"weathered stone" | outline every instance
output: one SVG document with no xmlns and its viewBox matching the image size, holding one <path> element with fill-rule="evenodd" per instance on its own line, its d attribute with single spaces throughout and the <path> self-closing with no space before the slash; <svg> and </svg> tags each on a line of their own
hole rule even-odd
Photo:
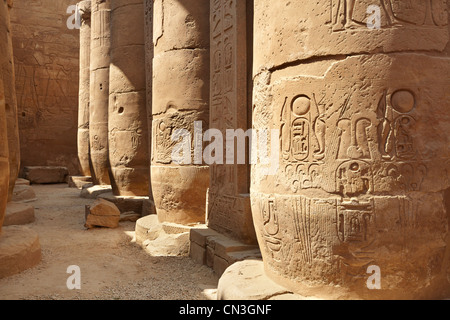
<svg viewBox="0 0 450 320">
<path fill-rule="evenodd" d="M 36 194 L 31 186 L 23 185 L 16 185 L 14 189 L 13 194 L 12 201 L 18 203 L 23 203 L 32 202 L 37 200 L 36 195 Z"/>
<path fill-rule="evenodd" d="M 150 254 L 153 256 L 184 256 L 189 254 L 189 236 L 190 228 L 186 226 L 182 225 L 175 226 L 174 224 L 168 224 L 160 222 L 157 215 L 151 215 L 139 219 L 136 223 L 135 236 L 136 234 L 136 243 L 145 249 Z M 178 231 L 181 233 L 176 233 Z"/>
<path fill-rule="evenodd" d="M 153 33 L 153 12 L 154 0 L 144 0 L 144 30 L 145 62 L 146 93 L 147 127 L 147 136 L 149 159 L 151 163 L 152 137 L 152 121 L 153 115 L 152 111 L 153 89 L 153 60 L 154 56 Z M 151 173 L 149 169 L 149 190 L 148 194 L 150 198 L 153 208 L 149 207 L 152 211 L 143 212 L 143 216 L 147 215 L 146 212 L 150 212 L 147 214 L 156 214 L 156 211 L 153 198 L 152 186 L 150 177 Z"/>
<path fill-rule="evenodd" d="M 246 260 L 232 265 L 225 271 L 219 281 L 217 297 L 218 300 L 235 300 L 239 301 L 248 300 L 277 300 L 277 297 L 282 297 L 286 300 L 316 300 L 318 299 L 310 296 L 309 297 L 294 294 L 273 281 L 265 274 L 263 262 L 260 260 Z"/>
<path fill-rule="evenodd" d="M 154 46 L 152 111 L 153 117 L 151 183 L 157 213 L 161 222 L 165 221 L 181 224 L 187 224 L 205 221 L 205 209 L 206 193 L 209 183 L 209 168 L 201 161 L 197 164 L 178 165 L 172 158 L 172 152 L 177 142 L 172 140 L 172 135 L 179 129 L 187 130 L 193 138 L 194 130 L 194 122 L 199 120 L 202 124 L 202 128 L 197 128 L 198 134 L 202 134 L 208 128 L 209 114 L 209 0 L 195 0 L 187 2 L 175 0 L 158 0 L 153 2 L 153 42 Z"/>
<path fill-rule="evenodd" d="M 25 205 L 26 204 L 16 203 L 11 202 L 7 204 L 6 213 L 3 226 L 22 225 L 29 224 L 35 221 L 35 211 L 33 206 Z"/>
<path fill-rule="evenodd" d="M 9 177 L 8 201 L 11 201 L 15 182 L 19 174 L 20 160 L 20 150 L 19 133 L 17 111 L 17 103 L 15 82 L 14 64 L 11 31 L 10 16 L 8 2 L 4 1 L 0 3 L 0 43 L 5 44 L 0 46 L 0 66 L 2 69 L 3 82 L 5 99 L 5 106 L 7 134 L 8 138 L 9 162 Z"/>
<path fill-rule="evenodd" d="M 118 208 L 112 203 L 102 199 L 98 199 L 94 204 L 90 206 L 86 206 L 86 220 L 85 227 L 89 229 L 96 227 L 116 228 L 119 226 L 120 216 L 120 212 Z"/>
<path fill-rule="evenodd" d="M 23 175 L 25 179 L 29 180 L 31 184 L 50 184 L 67 183 L 69 175 L 68 169 L 64 167 L 36 166 L 28 166 L 23 168 Z"/>
<path fill-rule="evenodd" d="M 98 185 L 94 186 L 89 184 L 83 186 L 80 195 L 81 198 L 92 199 L 97 199 L 101 194 L 110 193 L 112 190 L 111 186 L 107 185 Z"/>
<path fill-rule="evenodd" d="M 38 234 L 29 228 L 22 226 L 10 226 L 3 228 L 0 238 L 0 279 L 6 277 L 14 275 L 39 264 L 41 257 L 41 249 Z"/>
<path fill-rule="evenodd" d="M 80 67 L 79 71 L 80 75 L 79 84 L 78 124 L 78 140 L 77 144 L 78 148 L 78 158 L 80 166 L 81 174 L 85 176 L 91 176 L 90 167 L 89 125 L 90 109 L 90 53 L 91 31 L 91 0 L 85 0 L 78 3 L 78 7 L 80 11 L 81 24 L 80 27 Z"/>
<path fill-rule="evenodd" d="M 236 136 L 238 137 L 231 148 L 224 142 L 222 152 L 226 160 L 226 164 L 215 163 L 210 166 L 210 187 L 208 191 L 207 216 L 207 223 L 209 227 L 238 240 L 251 244 L 256 244 L 256 236 L 252 219 L 249 190 L 250 174 L 250 168 L 248 164 L 251 136 L 247 140 L 244 136 L 251 125 L 248 118 L 249 96 L 247 92 L 248 87 L 247 80 L 251 71 L 247 66 L 248 59 L 247 50 L 247 1 L 210 0 L 210 18 L 212 24 L 210 30 L 211 53 L 210 88 L 210 127 L 219 130 L 224 138 L 228 136 L 228 130 L 236 130 Z"/>
<path fill-rule="evenodd" d="M 173 234 L 190 233 L 192 227 L 178 224 L 166 222 L 163 222 L 162 225 L 164 232 L 168 234 Z"/>
<path fill-rule="evenodd" d="M 205 167 L 168 167 L 152 165 L 151 168 L 152 188 L 155 201 L 156 211 L 162 221 L 166 221 L 183 224 L 187 224 L 205 221 L 205 214 L 206 192 L 209 181 L 209 170 Z"/>
<path fill-rule="evenodd" d="M 68 180 L 68 184 L 70 188 L 76 188 L 81 190 L 85 186 L 92 184 L 92 177 L 88 176 L 70 176 Z"/>
<path fill-rule="evenodd" d="M 67 23 L 73 22 L 73 16 L 67 12 L 70 5 L 74 5 L 77 1 L 69 0 L 54 1 L 50 0 L 31 1 L 25 0 L 15 0 L 11 15 L 11 27 L 16 85 L 20 139 L 20 157 L 22 166 L 63 166 L 68 168 L 71 174 L 78 174 L 79 168 L 77 157 L 77 115 L 79 76 L 79 30 L 68 28 Z"/>
<path fill-rule="evenodd" d="M 149 162 L 146 87 L 144 33 L 144 5 L 143 0 L 133 0 L 125 2 L 120 0 L 111 0 L 111 57 L 109 99 L 109 157 L 111 164 L 112 178 L 111 182 L 114 194 L 124 196 L 147 196 L 149 191 L 149 179 L 150 175 Z"/>
<path fill-rule="evenodd" d="M 157 215 L 149 215 L 138 220 L 136 224 L 135 230 L 136 244 L 141 245 L 147 240 L 155 240 L 159 235 L 162 231 L 162 226 L 159 222 Z"/>
<path fill-rule="evenodd" d="M 205 265 L 206 263 L 206 251 L 205 247 L 203 247 L 194 242 L 191 241 L 190 243 L 189 256 L 192 260 L 198 264 Z"/>
<path fill-rule="evenodd" d="M 115 196 L 112 192 L 108 192 L 99 195 L 98 198 L 104 199 L 115 204 L 119 209 L 121 213 L 129 212 L 133 212 L 141 214 L 143 209 L 143 202 L 149 199 L 148 197 L 126 196 Z"/>
<path fill-rule="evenodd" d="M 141 215 L 137 213 L 133 212 L 124 212 L 126 213 L 121 213 L 120 218 L 120 222 L 126 221 L 135 222 L 142 217 L 141 216 Z"/>
<path fill-rule="evenodd" d="M 9 182 L 9 159 L 8 142 L 6 121 L 5 104 L 4 92 L 3 85 L 3 81 L 0 72 L 0 234 L 1 232 L 3 223 L 5 215 L 6 206 L 8 198 Z"/>
<path fill-rule="evenodd" d="M 91 2 L 91 45 L 90 49 L 91 53 L 90 58 L 90 105 L 89 110 L 90 114 L 89 123 L 90 149 L 90 153 L 92 165 L 91 175 L 95 185 L 111 185 L 110 178 L 109 150 L 108 135 L 108 113 L 109 91 L 110 55 L 110 0 L 104 1 L 95 1 Z"/>
<path fill-rule="evenodd" d="M 144 199 L 142 205 L 142 216 L 155 215 L 156 215 L 156 210 L 155 205 L 153 200 L 150 200 L 154 197 L 150 196 L 149 199 Z"/>
<path fill-rule="evenodd" d="M 218 276 L 221 276 L 225 269 L 236 262 L 251 258 L 259 258 L 261 255 L 257 245 L 249 245 L 239 241 L 232 239 L 225 235 L 205 226 L 196 226 L 190 230 L 190 240 L 191 246 L 190 255 L 193 260 L 199 263 L 202 263 L 213 269 Z"/>
<path fill-rule="evenodd" d="M 192 229 L 190 234 L 190 238 L 191 242 L 193 242 L 203 247 L 206 247 L 206 242 L 208 237 L 210 237 L 217 236 L 219 233 L 205 226 L 203 227 L 199 226 Z"/>
<path fill-rule="evenodd" d="M 187 256 L 189 251 L 189 233 L 175 234 L 167 234 L 163 232 L 154 240 L 148 240 L 144 241 L 142 246 L 150 255 L 155 256 L 160 256 L 164 257 L 169 256 Z"/>
<path fill-rule="evenodd" d="M 255 1 L 254 95 L 253 124 L 255 130 L 277 130 L 264 148 L 277 147 L 270 165 L 276 165 L 277 170 L 269 175 L 265 163 L 257 163 L 252 167 L 251 192 L 253 217 L 267 274 L 279 284 L 302 295 L 311 290 L 337 296 L 344 292 L 346 298 L 388 299 L 403 299 L 442 298 L 450 295 L 448 275 L 450 247 L 448 232 L 449 217 L 444 192 L 450 187 L 449 168 L 448 128 L 450 124 L 448 90 L 450 84 L 448 76 L 450 63 L 449 52 L 444 49 L 449 40 L 447 14 L 442 1 L 434 1 L 434 10 L 429 1 L 406 2 L 380 7 L 383 21 L 380 30 L 365 27 L 367 6 L 353 1 L 337 1 L 325 2 L 299 1 L 291 2 Z M 371 265 L 381 269 L 381 290 L 370 290 L 367 285 Z"/>
<path fill-rule="evenodd" d="M 22 178 L 18 178 L 16 181 L 15 185 L 23 185 L 28 186 L 30 185 L 30 181 Z"/>
</svg>

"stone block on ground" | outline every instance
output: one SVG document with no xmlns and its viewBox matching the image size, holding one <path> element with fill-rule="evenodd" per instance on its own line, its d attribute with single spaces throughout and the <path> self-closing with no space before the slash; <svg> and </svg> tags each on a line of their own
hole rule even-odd
<svg viewBox="0 0 450 320">
<path fill-rule="evenodd" d="M 150 215 L 156 215 L 156 209 L 154 201 L 150 199 L 147 199 L 143 201 L 142 206 L 142 217 L 144 217 Z"/>
<path fill-rule="evenodd" d="M 23 203 L 35 201 L 37 200 L 35 191 L 34 191 L 32 187 L 27 185 L 16 185 L 13 192 L 12 201 L 18 203 Z"/>
<path fill-rule="evenodd" d="M 120 222 L 128 221 L 132 222 L 136 222 L 137 220 L 141 218 L 141 215 L 137 213 L 133 212 L 125 212 L 120 214 Z"/>
<path fill-rule="evenodd" d="M 120 212 L 118 208 L 114 204 L 103 199 L 98 199 L 94 204 L 90 206 L 86 206 L 86 220 L 85 227 L 89 229 L 96 227 L 116 228 L 119 226 L 120 216 Z"/>
<path fill-rule="evenodd" d="M 203 225 L 199 225 L 199 226 L 192 228 L 190 234 L 190 257 L 196 262 L 207 266 L 213 269 L 218 276 L 222 275 L 226 268 L 239 261 L 255 258 L 258 259 L 262 257 L 259 248 L 255 245 L 245 244 L 229 237 Z"/>
<path fill-rule="evenodd" d="M 16 186 L 22 185 L 26 185 L 28 186 L 30 185 L 30 181 L 26 179 L 20 178 L 18 178 L 15 183 Z"/>
<path fill-rule="evenodd" d="M 136 223 L 136 243 L 145 249 L 151 256 L 187 256 L 189 252 L 189 238 L 190 228 L 188 227 L 179 225 L 162 223 L 159 222 L 158 216 L 154 215 L 150 215 L 139 219 Z M 181 233 L 176 233 L 176 231 L 181 231 Z"/>
<path fill-rule="evenodd" d="M 162 224 L 160 224 L 157 215 L 150 215 L 139 219 L 136 223 L 135 231 L 136 239 L 136 244 L 142 245 L 144 241 L 149 240 L 155 240 L 159 235 L 162 231 Z"/>
<path fill-rule="evenodd" d="M 276 300 L 280 297 L 284 300 L 318 300 L 314 297 L 306 297 L 293 293 L 287 289 L 279 285 L 266 276 L 264 272 L 264 265 L 262 260 L 245 260 L 234 264 L 226 269 L 219 281 L 218 288 L 218 300 Z"/>
<path fill-rule="evenodd" d="M 97 199 L 98 196 L 102 194 L 112 192 L 112 187 L 109 185 L 93 185 L 90 184 L 83 186 L 80 195 L 81 198 L 90 199 Z"/>
<path fill-rule="evenodd" d="M 116 196 L 111 192 L 107 192 L 99 195 L 98 198 L 104 199 L 115 204 L 117 206 L 121 213 L 129 212 L 133 212 L 141 214 L 143 210 L 143 202 L 149 199 L 149 197 L 141 196 Z"/>
<path fill-rule="evenodd" d="M 144 241 L 143 246 L 148 253 L 153 256 L 187 256 L 189 252 L 189 234 L 188 232 L 180 234 L 168 234 L 163 231 L 155 240 L 148 240 Z"/>
<path fill-rule="evenodd" d="M 92 177 L 88 176 L 70 176 L 68 180 L 69 187 L 72 188 L 76 188 L 81 190 L 83 187 L 84 186 L 91 184 L 92 184 Z"/>
<path fill-rule="evenodd" d="M 50 184 L 67 183 L 69 174 L 68 169 L 65 167 L 38 166 L 28 166 L 23 168 L 23 175 L 25 179 L 29 180 L 31 184 Z"/>
<path fill-rule="evenodd" d="M 34 207 L 26 204 L 16 203 L 11 202 L 7 204 L 5 219 L 3 226 L 19 225 L 23 225 L 31 223 L 35 221 L 35 212 Z"/>
<path fill-rule="evenodd" d="M 38 234 L 29 228 L 22 226 L 9 226 L 3 228 L 0 237 L 0 279 L 6 277 L 14 275 L 37 265 L 41 260 L 41 249 Z"/>
</svg>

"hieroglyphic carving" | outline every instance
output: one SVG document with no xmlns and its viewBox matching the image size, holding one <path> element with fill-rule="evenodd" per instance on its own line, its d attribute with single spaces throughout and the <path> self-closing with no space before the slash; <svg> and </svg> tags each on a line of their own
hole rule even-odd
<svg viewBox="0 0 450 320">
<path fill-rule="evenodd" d="M 247 61 L 246 2 L 233 0 L 211 0 L 210 4 L 211 8 L 210 16 L 211 24 L 210 38 L 211 48 L 211 90 L 210 127 L 221 131 L 225 138 L 227 130 L 241 130 L 246 131 L 248 127 L 247 116 Z M 223 154 L 227 156 L 226 164 L 210 164 L 210 179 L 208 218 L 208 225 L 219 230 L 225 230 L 234 237 L 247 242 L 255 242 L 254 229 L 252 223 L 249 201 L 249 197 L 244 195 L 248 193 L 248 186 L 249 164 L 239 164 L 234 151 L 234 159 L 228 159 L 227 144 L 223 145 Z M 225 212 L 230 218 L 225 220 L 222 216 Z M 236 151 L 248 153 L 247 142 L 246 149 Z"/>
<path fill-rule="evenodd" d="M 280 226 L 278 220 L 278 216 L 276 204 L 274 199 L 270 199 L 266 200 L 262 199 L 260 205 L 261 210 L 260 213 L 262 218 L 263 226 L 263 235 L 266 247 L 271 254 L 274 260 L 278 262 L 283 261 L 282 252 L 281 253 L 282 245 L 281 238 L 279 234 Z"/>
<path fill-rule="evenodd" d="M 415 119 L 409 114 L 416 108 L 416 99 L 413 93 L 408 90 L 398 90 L 391 95 L 390 100 L 386 91 L 380 101 L 377 111 L 378 118 L 381 122 L 378 126 L 378 135 L 380 151 L 383 158 L 392 160 L 397 159 L 407 160 L 415 158 L 416 152 L 413 139 L 411 134 L 415 124 Z"/>
<path fill-rule="evenodd" d="M 283 165 L 277 181 L 295 193 L 310 188 L 327 190 L 331 192 L 355 194 L 355 188 L 359 190 L 358 194 L 369 194 L 375 191 L 371 176 L 373 175 L 372 164 L 381 158 L 385 160 L 384 169 L 394 162 L 401 166 L 389 174 L 391 184 L 400 184 L 402 190 L 418 190 L 428 171 L 427 166 L 421 159 L 415 142 L 416 120 L 415 112 L 417 108 L 418 98 L 415 90 L 402 88 L 394 90 L 387 89 L 373 95 L 378 104 L 372 104 L 369 111 L 363 116 L 358 112 L 354 112 L 354 105 L 362 103 L 351 93 L 346 93 L 336 105 L 327 102 L 331 95 L 324 92 L 321 99 L 317 103 L 316 94 L 298 95 L 293 98 L 285 97 L 280 113 L 280 152 Z M 349 176 L 360 172 L 359 168 L 364 168 L 364 179 L 360 187 L 353 185 Z M 335 172 L 335 179 L 330 177 L 330 166 L 325 170 L 324 163 L 334 158 Z M 408 171 L 406 164 L 414 168 Z M 329 142 L 324 144 L 326 136 Z M 344 165 L 347 161 L 347 166 L 344 171 Z M 326 171 L 328 176 L 322 177 Z"/>
<path fill-rule="evenodd" d="M 155 118 L 153 122 L 153 138 L 154 136 L 152 157 L 155 162 L 163 164 L 171 164 L 173 161 L 172 155 L 173 147 L 181 142 L 172 140 L 174 134 L 176 130 L 185 130 L 190 133 L 191 141 L 191 151 L 190 158 L 194 153 L 194 143 L 201 143 L 202 139 L 194 138 L 195 135 L 199 136 L 203 136 L 203 132 L 207 129 L 206 124 L 207 122 L 204 115 L 191 111 L 193 112 L 177 113 L 169 113 L 162 117 Z M 203 124 L 196 129 L 195 125 L 201 123 Z M 203 151 L 203 145 L 196 147 Z"/>
<path fill-rule="evenodd" d="M 441 27 L 447 25 L 447 0 L 412 0 L 404 1 L 380 0 L 373 3 L 373 1 L 339 0 L 332 0 L 331 5 L 331 19 L 333 31 L 342 31 L 350 29 L 362 28 L 366 28 L 366 20 L 368 16 L 367 9 L 369 5 L 376 5 L 380 8 L 381 18 L 384 20 L 383 27 L 393 27 L 406 25 L 432 27 Z"/>
<path fill-rule="evenodd" d="M 280 130 L 281 134 L 280 140 L 281 144 L 281 153 L 284 159 L 295 162 L 322 160 L 325 152 L 325 133 L 326 129 L 324 115 L 323 105 L 317 103 L 315 95 L 311 98 L 303 94 L 293 98 L 290 104 L 287 97 L 281 111 L 281 126 Z"/>
<path fill-rule="evenodd" d="M 373 241 L 374 233 L 374 223 L 375 219 L 374 214 L 374 208 L 373 199 L 368 202 L 340 202 L 337 207 L 337 232 L 340 242 L 352 242 L 369 243 Z"/>
<path fill-rule="evenodd" d="M 336 189 L 338 192 L 346 197 L 353 197 L 366 194 L 369 194 L 373 191 L 372 172 L 369 164 L 363 161 L 352 160 L 343 163 L 338 169 L 336 173 L 336 182 L 337 184 Z"/>
</svg>

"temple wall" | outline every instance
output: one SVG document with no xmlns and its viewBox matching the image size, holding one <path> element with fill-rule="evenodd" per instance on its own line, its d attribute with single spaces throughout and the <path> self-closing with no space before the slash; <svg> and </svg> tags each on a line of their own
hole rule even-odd
<svg viewBox="0 0 450 320">
<path fill-rule="evenodd" d="M 79 169 L 77 157 L 77 140 L 79 57 L 79 30 L 67 28 L 67 22 L 71 13 L 66 13 L 69 5 L 75 5 L 76 1 L 66 0 L 60 1 L 42 0 L 38 1 L 16 0 L 14 4 L 14 8 L 11 12 L 12 39 L 16 77 L 16 82 L 21 159 L 22 167 L 33 165 L 66 166 L 72 174 L 77 174 Z"/>
</svg>

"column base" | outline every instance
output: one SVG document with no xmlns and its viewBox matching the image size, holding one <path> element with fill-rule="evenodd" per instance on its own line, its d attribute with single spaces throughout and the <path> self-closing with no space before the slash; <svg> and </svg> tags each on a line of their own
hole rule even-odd
<svg viewBox="0 0 450 320">
<path fill-rule="evenodd" d="M 98 196 L 99 199 L 103 199 L 113 203 L 117 206 L 121 213 L 121 214 L 133 212 L 142 216 L 146 216 L 150 214 L 154 214 L 155 210 L 154 203 L 150 200 L 148 196 L 116 196 L 111 192 L 106 192 L 108 193 L 103 193 Z"/>
<path fill-rule="evenodd" d="M 0 236 L 0 279 L 19 273 L 35 266 L 41 261 L 41 249 L 38 234 L 29 228 L 22 226 L 11 226 L 2 228 Z"/>
<path fill-rule="evenodd" d="M 187 256 L 189 253 L 189 235 L 192 228 L 193 227 L 166 222 L 160 223 L 157 215 L 150 215 L 139 219 L 136 223 L 136 243 L 146 250 L 146 252 L 153 256 Z"/>
<path fill-rule="evenodd" d="M 16 203 L 24 203 L 33 202 L 37 200 L 36 194 L 35 193 L 33 189 L 30 185 L 16 185 L 14 188 L 13 192 L 12 201 Z"/>
<path fill-rule="evenodd" d="M 84 186 L 83 185 L 80 195 L 81 198 L 90 199 L 97 199 L 98 196 L 102 194 L 112 192 L 112 188 L 111 185 L 94 185 L 88 184 Z"/>
<path fill-rule="evenodd" d="M 22 185 L 30 186 L 29 185 L 31 184 L 29 180 L 21 178 L 18 178 L 15 183 L 15 186 Z"/>
<path fill-rule="evenodd" d="M 88 176 L 70 176 L 68 180 L 69 189 L 70 188 L 76 188 L 80 190 L 85 186 L 93 183 L 92 177 Z"/>
<path fill-rule="evenodd" d="M 29 224 L 35 221 L 35 212 L 34 207 L 29 205 L 18 203 L 11 202 L 7 204 L 5 219 L 3 225 L 4 226 L 18 225 L 22 225 Z"/>
<path fill-rule="evenodd" d="M 319 298 L 302 296 L 294 293 L 272 281 L 264 272 L 264 264 L 262 260 L 254 259 L 256 260 L 246 260 L 235 263 L 226 270 L 219 281 L 217 299 L 220 300 L 320 300 Z"/>
<path fill-rule="evenodd" d="M 261 259 L 261 253 L 257 245 L 248 245 L 230 238 L 204 225 L 200 225 L 192 229 L 190 233 L 190 256 L 196 263 L 205 265 L 213 269 L 218 276 L 222 275 L 228 267 L 237 262 L 247 259 Z"/>
</svg>

